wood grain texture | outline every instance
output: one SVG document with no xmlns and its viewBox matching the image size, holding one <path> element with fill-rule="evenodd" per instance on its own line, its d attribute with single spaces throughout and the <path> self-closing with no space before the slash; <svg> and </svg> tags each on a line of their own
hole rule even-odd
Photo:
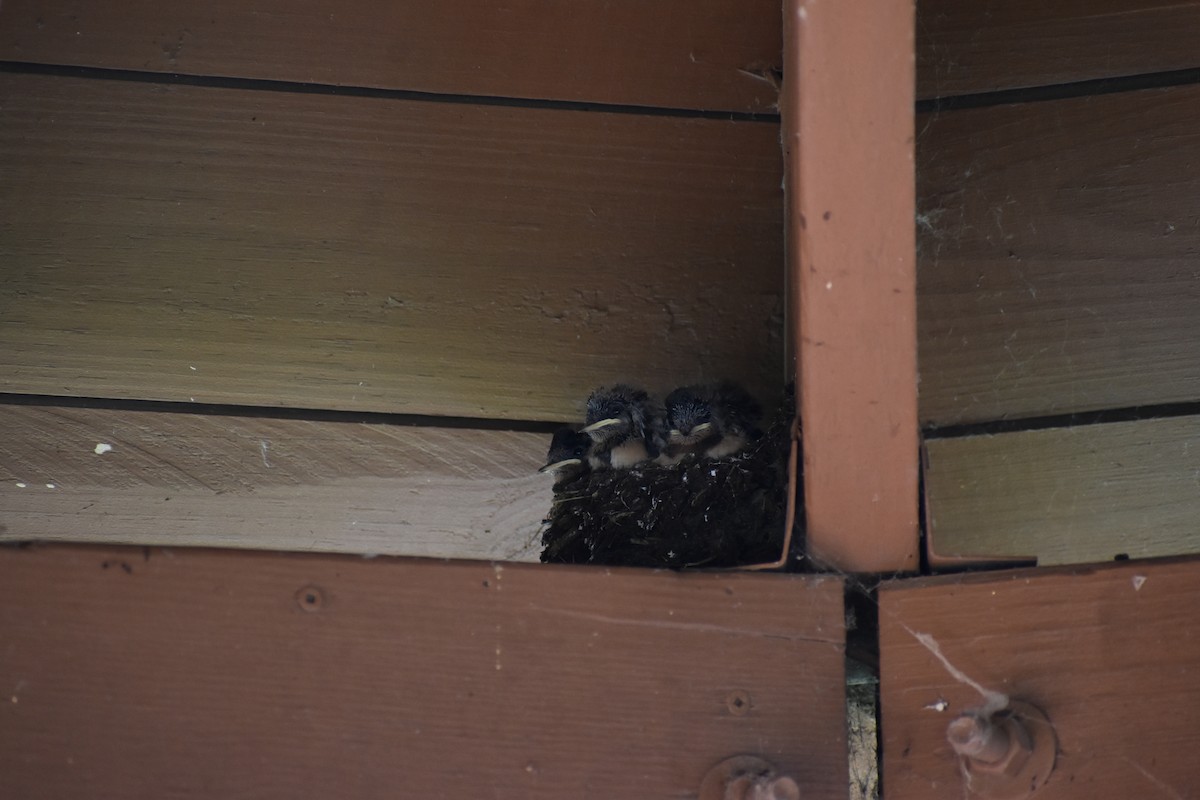
<svg viewBox="0 0 1200 800">
<path fill-rule="evenodd" d="M 880 591 L 881 702 L 883 777 L 887 800 L 967 797 L 959 767 L 945 737 L 947 723 L 958 713 L 984 704 L 979 692 L 952 677 L 941 662 L 914 634 L 926 634 L 952 666 L 986 689 L 1037 705 L 1048 715 L 1059 740 L 1058 758 L 1048 782 L 1035 796 L 1056 800 L 1195 797 L 1200 788 L 1194 754 L 1200 740 L 1192 711 L 1200 706 L 1200 689 L 1194 674 L 1200 659 L 1200 623 L 1194 611 L 1200 598 L 1200 560 L 1116 564 L 1091 570 L 1043 569 L 885 583 Z"/>
<path fill-rule="evenodd" d="M 770 111 L 777 100 L 777 87 L 762 75 L 782 65 L 779 4 L 763 0 L 724 0 L 699 8 L 679 0 L 648 4 L 637 0 L 585 4 L 544 0 L 495 3 L 449 0 L 433 3 L 378 3 L 356 0 L 332 6 L 312 0 L 269 0 L 251 5 L 225 0 L 203 4 L 125 0 L 102 7 L 77 0 L 6 0 L 0 12 L 0 58 L 18 61 L 412 90 L 429 92 L 742 111 Z"/>
<path fill-rule="evenodd" d="M 922 0 L 918 3 L 917 48 L 918 97 L 929 98 L 1200 67 L 1196 43 L 1200 38 L 1200 3 L 1193 0 L 1164 3 L 1157 0 L 1071 0 L 1049 3 L 1034 0 Z"/>
<path fill-rule="evenodd" d="M 918 561 L 918 455 L 914 237 L 913 226 L 912 3 L 904 0 L 864 5 L 797 1 L 786 4 L 788 74 L 796 77 L 785 88 L 790 292 L 802 423 L 807 547 L 813 559 L 845 571 L 886 572 L 916 568 Z"/>
<path fill-rule="evenodd" d="M 235 417 L 163 412 L 0 406 L 0 541 L 55 540 L 157 545 L 208 546 L 537 561 L 540 553 L 539 527 L 552 502 L 551 479 L 535 472 L 544 461 L 549 436 L 507 431 Z M 97 455 L 100 443 L 112 449 Z"/>
<path fill-rule="evenodd" d="M 1119 553 L 1138 558 L 1200 552 L 1200 417 L 1178 417 L 927 441 L 928 466 L 925 480 L 931 551 L 941 556 L 1036 557 L 1039 564 L 1077 563 L 1110 560 Z"/>
<path fill-rule="evenodd" d="M 918 118 L 918 282 L 922 421 L 936 425 L 1200 399 L 1200 225 L 1200 161 L 1193 156 L 1200 143 L 1200 87 L 1184 87 L 928 115 Z"/>
<path fill-rule="evenodd" d="M 0 550 L 0 793 L 7 797 L 472 797 L 522 798 L 694 796 L 707 769 L 732 754 L 758 753 L 798 779 L 807 798 L 845 798 L 846 778 L 842 584 L 834 578 L 773 575 L 670 573 L 223 552 L 70 547 Z M 300 608 L 312 588 L 319 593 L 315 611 Z"/>
<path fill-rule="evenodd" d="M 0 74 L 0 264 L 0 391 L 380 411 L 490 418 L 577 420 L 588 392 L 599 383 L 634 379 L 657 389 L 724 376 L 745 381 L 765 399 L 777 397 L 782 353 L 782 165 L 777 126 L 771 124 L 173 86 Z"/>
</svg>

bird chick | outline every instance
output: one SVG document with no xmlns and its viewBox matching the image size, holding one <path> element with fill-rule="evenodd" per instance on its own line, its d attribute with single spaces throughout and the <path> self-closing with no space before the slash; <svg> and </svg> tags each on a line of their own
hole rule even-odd
<svg viewBox="0 0 1200 800">
<path fill-rule="evenodd" d="M 662 414 L 653 406 L 646 391 L 622 384 L 617 384 L 610 388 L 597 388 L 587 400 L 586 425 L 580 430 L 591 438 L 593 443 L 590 458 L 593 469 L 608 467 L 619 469 L 628 468 L 658 455 L 653 433 Z"/>
<path fill-rule="evenodd" d="M 588 435 L 565 425 L 554 432 L 547 455 L 547 463 L 537 471 L 544 473 L 552 473 L 555 478 L 555 485 L 566 483 L 574 480 L 590 470 L 589 453 L 593 442 Z"/>
<path fill-rule="evenodd" d="M 714 384 L 689 386 L 676 389 L 666 397 L 665 443 L 659 460 L 664 463 L 676 463 L 689 455 L 700 455 L 711 458 L 723 458 L 737 453 L 751 440 L 761 435 L 757 423 L 761 415 L 761 408 L 751 395 L 739 385 L 730 381 L 722 381 Z"/>
</svg>

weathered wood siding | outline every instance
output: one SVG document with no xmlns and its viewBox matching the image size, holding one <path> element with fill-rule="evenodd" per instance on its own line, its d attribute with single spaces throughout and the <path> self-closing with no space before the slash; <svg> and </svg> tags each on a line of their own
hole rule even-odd
<svg viewBox="0 0 1200 800">
<path fill-rule="evenodd" d="M 6 0 L 0 15 L 0 59 L 35 63 L 407 90 L 441 94 L 476 95 L 734 111 L 772 111 L 778 95 L 771 79 L 781 66 L 780 6 L 770 0 L 706 3 L 702 8 L 683 0 L 580 3 L 545 0 L 493 3 L 458 0 L 392 3 L 351 0 L 334 5 L 313 0 L 265 0 L 251 4 L 222 0 L 202 4 L 126 0 L 102 5 L 74 0 Z"/>
<path fill-rule="evenodd" d="M 248 548 L 536 561 L 541 551 L 540 528 L 552 502 L 551 477 L 535 473 L 545 458 L 547 435 L 538 433 L 347 421 L 255 418 L 226 414 L 0 405 L 0 541 L 48 540 Z"/>
<path fill-rule="evenodd" d="M 1197 552 L 1200 545 L 1191 441 L 1200 397 L 1200 161 L 1199 4 L 924 2 L 918 37 L 919 93 L 926 97 L 981 93 L 957 103 L 932 104 L 917 117 L 920 413 L 923 425 L 953 437 L 928 442 L 927 514 L 930 563 L 1033 557 L 1046 564 Z"/>
<path fill-rule="evenodd" d="M 918 94 L 922 99 L 1144 74 L 1200 67 L 1200 53 L 1195 45 L 1200 36 L 1200 3 L 1190 0 L 1165 3 L 1154 0 L 1059 0 L 1053 3 L 1036 0 L 919 0 L 918 7 L 917 50 Z"/>
<path fill-rule="evenodd" d="M 917 120 L 920 383 L 921 418 L 929 426 L 1200 399 L 1200 93 L 1200 87 L 1179 87 L 921 115 Z"/>
<path fill-rule="evenodd" d="M 934 440 L 926 443 L 928 465 L 925 483 L 930 551 L 942 558 L 1036 558 L 1040 565 L 1106 561 L 1120 555 L 1136 558 L 1200 552 L 1200 417 L 1183 417 L 1106 423 Z"/>
<path fill-rule="evenodd" d="M 782 356 L 782 164 L 776 124 L 214 88 L 0 73 L 0 253 L 5 279 L 0 287 L 0 390 L 12 392 L 530 419 L 575 419 L 593 385 L 621 379 L 646 381 L 660 388 L 730 373 L 771 398 L 777 394 Z"/>
</svg>

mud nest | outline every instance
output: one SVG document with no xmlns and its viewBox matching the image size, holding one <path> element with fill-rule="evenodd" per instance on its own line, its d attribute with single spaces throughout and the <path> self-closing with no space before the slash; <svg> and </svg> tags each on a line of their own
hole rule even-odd
<svg viewBox="0 0 1200 800">
<path fill-rule="evenodd" d="M 785 526 L 792 403 L 786 399 L 763 435 L 735 456 L 721 459 L 694 459 L 672 466 L 642 465 L 631 469 L 592 472 L 555 485 L 552 507 L 542 534 L 542 562 L 639 566 L 676 569 L 728 567 L 776 561 L 782 553 Z M 792 553 L 803 552 L 798 519 L 791 545 Z"/>
</svg>

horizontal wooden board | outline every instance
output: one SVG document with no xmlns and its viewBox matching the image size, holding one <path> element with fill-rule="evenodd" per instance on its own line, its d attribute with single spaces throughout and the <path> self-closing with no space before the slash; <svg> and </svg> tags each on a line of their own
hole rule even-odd
<svg viewBox="0 0 1200 800">
<path fill-rule="evenodd" d="M 1188 416 L 927 441 L 926 503 L 932 552 L 943 557 L 1036 557 L 1041 564 L 1107 561 L 1122 553 L 1135 558 L 1200 552 L 1200 417 Z"/>
<path fill-rule="evenodd" d="M 777 100 L 777 89 L 769 76 L 782 65 L 779 2 L 724 0 L 698 8 L 681 0 L 648 4 L 637 0 L 583 4 L 540 0 L 500 3 L 442 0 L 436 3 L 378 3 L 356 0 L 332 6 L 310 0 L 269 0 L 251 5 L 225 0 L 203 4 L 125 0 L 102 7 L 78 0 L 7 0 L 0 9 L 0 60 L 374 87 L 448 93 L 742 111 L 770 111 Z"/>
<path fill-rule="evenodd" d="M 918 119 L 918 305 L 921 418 L 936 425 L 1200 399 L 1200 217 L 1200 87 L 1186 87 L 925 115 Z"/>
<path fill-rule="evenodd" d="M 743 380 L 768 401 L 777 397 L 782 363 L 783 224 L 779 130 L 775 124 L 237 90 L 0 74 L 0 250 L 0 391 L 529 419 L 576 420 L 592 387 L 616 380 L 641 381 L 656 389 L 722 376 Z"/>
<path fill-rule="evenodd" d="M 762 756 L 799 781 L 806 798 L 845 798 L 847 782 L 842 583 L 832 578 L 753 574 L 693 574 L 309 556 L 149 549 L 59 547 L 0 551 L 0 795 L 7 797 L 437 797 L 694 797 L 707 770 L 729 756 L 746 753 Z"/>
<path fill-rule="evenodd" d="M 789 264 L 792 352 L 797 354 L 798 408 L 803 429 L 803 467 L 807 553 L 818 563 L 853 572 L 892 572 L 915 569 L 919 564 L 916 291 L 913 220 L 912 9 L 910 0 L 890 0 L 870 5 L 795 1 L 786 3 L 789 81 L 785 93 L 785 140 L 788 172 Z"/>
<path fill-rule="evenodd" d="M 1194 757 L 1200 738 L 1191 710 L 1200 707 L 1200 687 L 1194 674 L 1200 659 L 1200 561 L 1130 563 L 1094 569 L 1043 569 L 885 583 L 880 592 L 880 644 L 883 783 L 888 800 L 969 797 L 959 765 L 946 740 L 946 726 L 957 713 L 984 705 L 982 694 L 964 681 L 1038 706 L 1048 717 L 1058 737 L 1057 762 L 1047 784 L 1034 796 L 1060 800 L 1091 800 L 1095 798 L 1186 798 L 1200 794 L 1200 776 Z"/>
<path fill-rule="evenodd" d="M 1154 0 L 1072 0 L 1050 3 L 1033 0 L 922 0 L 918 3 L 917 52 L 918 94 L 922 99 L 1200 67 L 1200 55 L 1195 44 L 1200 38 L 1200 3 L 1193 0 L 1165 3 Z"/>
<path fill-rule="evenodd" d="M 208 546 L 537 561 L 540 551 L 540 524 L 552 503 L 551 478 L 535 472 L 544 460 L 549 437 L 536 433 L 158 412 L 0 405 L 0 541 L 53 540 L 184 546 Z"/>
</svg>

